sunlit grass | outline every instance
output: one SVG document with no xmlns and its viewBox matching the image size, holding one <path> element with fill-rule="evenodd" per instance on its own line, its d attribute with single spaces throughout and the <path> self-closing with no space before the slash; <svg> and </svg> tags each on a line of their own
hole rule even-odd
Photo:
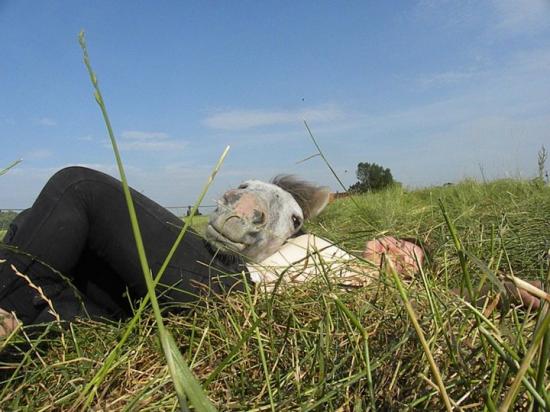
<svg viewBox="0 0 550 412">
<path fill-rule="evenodd" d="M 394 281 L 383 272 L 380 281 L 363 288 L 345 291 L 328 287 L 322 280 L 283 290 L 274 297 L 255 292 L 216 297 L 183 315 L 171 315 L 166 321 L 183 356 L 215 406 L 221 410 L 350 410 L 354 408 L 388 410 L 444 410 L 442 398 L 426 357 Z M 356 197 L 362 208 L 360 213 L 348 200 L 335 201 L 308 229 L 342 243 L 351 249 L 361 250 L 366 240 L 382 233 L 421 238 L 430 250 L 430 261 L 424 266 L 424 274 L 405 289 L 452 407 L 497 410 L 518 381 L 513 400 L 514 409 L 527 409 L 548 402 L 549 377 L 546 354 L 542 351 L 544 324 L 539 314 L 506 308 L 489 311 L 472 307 L 448 291 L 451 285 L 460 285 L 464 273 L 455 246 L 438 203 L 440 197 L 468 255 L 476 256 L 495 274 L 512 270 L 517 277 L 547 279 L 549 265 L 543 252 L 549 240 L 550 189 L 533 187 L 528 181 L 499 181 L 486 184 L 467 182 L 450 187 L 410 191 L 399 189 Z M 25 359 L 20 372 L 0 401 L 5 409 L 71 408 L 122 334 L 126 324 L 100 324 L 84 321 L 74 324 L 70 335 L 66 335 L 66 349 L 54 336 L 47 347 L 37 348 Z M 120 350 L 117 359 L 99 385 L 92 406 L 109 410 L 172 410 L 178 402 L 156 335 L 152 313 L 146 311 Z M 467 260 L 474 287 L 486 276 L 475 261 Z M 361 213 L 370 224 L 359 223 L 356 214 Z M 11 344 L 24 338 L 18 334 Z M 525 364 L 528 355 L 534 358 Z"/>
</svg>

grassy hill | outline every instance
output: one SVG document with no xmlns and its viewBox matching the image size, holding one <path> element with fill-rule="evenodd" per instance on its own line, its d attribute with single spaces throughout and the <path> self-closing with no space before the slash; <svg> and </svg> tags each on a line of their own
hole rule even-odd
<svg viewBox="0 0 550 412">
<path fill-rule="evenodd" d="M 550 218 L 550 188 L 524 181 L 504 180 L 483 184 L 467 181 L 451 186 L 409 191 L 400 188 L 336 201 L 315 221 L 309 224 L 309 230 L 332 240 L 359 255 L 367 239 L 387 235 L 420 239 L 430 256 L 421 274 L 405 290 L 428 346 L 426 351 L 421 345 L 417 331 L 392 278 L 384 271 L 378 281 L 364 288 L 341 290 L 323 279 L 267 296 L 255 291 L 209 301 L 183 315 L 169 317 L 168 322 L 186 360 L 219 410 L 266 410 L 281 411 L 445 410 L 445 400 L 459 410 L 495 410 L 511 391 L 517 378 L 521 383 L 512 404 L 514 410 L 542 410 L 550 405 L 548 394 L 550 379 L 546 358 L 550 351 L 537 336 L 546 336 L 546 345 L 550 345 L 549 331 L 539 330 L 545 314 L 521 311 L 509 306 L 496 308 L 474 309 L 448 290 L 470 276 L 475 287 L 494 282 L 499 275 L 512 273 L 524 279 L 549 279 Z M 120 338 L 125 324 L 100 324 L 81 320 L 62 333 L 26 338 L 21 332 L 0 346 L 11 348 L 26 341 L 25 358 L 12 364 L 19 370 L 0 387 L 0 404 L 4 410 L 71 410 L 83 407 L 82 391 Z M 151 314 L 142 319 L 105 376 L 95 381 L 94 410 L 175 410 L 178 403 L 158 342 Z M 435 361 L 447 394 L 439 393 L 436 376 L 429 365 L 427 352 Z M 535 352 L 528 368 L 519 368 L 531 349 Z M 458 237 L 453 238 L 445 213 Z M 38 340 L 48 341 L 46 345 L 37 345 Z"/>
</svg>

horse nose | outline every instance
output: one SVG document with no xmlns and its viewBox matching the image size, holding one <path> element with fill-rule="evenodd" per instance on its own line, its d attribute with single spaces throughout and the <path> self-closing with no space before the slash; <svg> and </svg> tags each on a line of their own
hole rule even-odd
<svg viewBox="0 0 550 412">
<path fill-rule="evenodd" d="M 231 210 L 234 216 L 244 220 L 255 226 L 259 226 L 265 224 L 267 218 L 266 212 L 266 208 L 263 201 L 255 195 L 251 193 L 243 193 L 236 190 L 230 190 L 224 194 L 223 198 L 226 203 L 227 208 Z"/>
</svg>

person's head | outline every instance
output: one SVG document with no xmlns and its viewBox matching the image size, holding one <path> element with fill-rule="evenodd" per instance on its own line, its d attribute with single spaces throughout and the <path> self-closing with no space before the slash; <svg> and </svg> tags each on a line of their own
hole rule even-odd
<svg viewBox="0 0 550 412">
<path fill-rule="evenodd" d="M 228 190 L 218 202 L 218 207 L 210 216 L 209 223 L 206 230 L 206 238 L 209 243 L 223 253 L 239 254 L 252 261 L 260 261 L 269 256 L 279 249 L 287 239 L 299 233 L 305 220 L 317 215 L 324 209 L 328 202 L 330 190 L 326 187 L 321 187 L 297 179 L 291 176 L 286 175 L 277 177 L 270 183 L 254 180 L 245 181 L 235 189 Z"/>
</svg>

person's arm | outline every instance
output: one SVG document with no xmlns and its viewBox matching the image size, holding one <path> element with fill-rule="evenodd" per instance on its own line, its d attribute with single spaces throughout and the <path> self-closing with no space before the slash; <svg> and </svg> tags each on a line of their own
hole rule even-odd
<svg viewBox="0 0 550 412">
<path fill-rule="evenodd" d="M 251 279 L 270 292 L 283 275 L 282 285 L 301 283 L 318 277 L 324 271 L 332 273 L 342 285 L 364 286 L 377 276 L 377 272 L 373 267 L 381 267 L 384 256 L 392 260 L 399 275 L 406 279 L 410 279 L 420 270 L 425 258 L 425 253 L 419 245 L 410 241 L 389 236 L 370 240 L 366 244 L 362 257 L 374 264 L 372 269 L 363 265 L 359 269 L 354 257 L 342 249 L 328 241 L 315 235 L 307 234 L 291 239 L 277 252 L 259 263 L 247 264 L 250 273 Z M 524 289 L 517 287 L 512 281 L 505 281 L 504 285 L 509 297 L 513 303 L 519 304 L 537 310 L 542 301 L 538 297 Z M 486 285 L 480 292 L 478 296 L 478 303 L 483 301 L 491 289 Z M 542 285 L 540 281 L 527 282 L 542 292 Z M 466 297 L 459 289 L 452 289 L 453 293 Z"/>
<path fill-rule="evenodd" d="M 353 264 L 356 258 L 327 240 L 311 234 L 305 234 L 289 240 L 277 252 L 260 262 L 247 264 L 251 279 L 269 291 L 273 289 L 282 275 L 281 285 L 302 283 L 320 276 L 323 272 L 329 273 L 339 281 L 348 284 L 364 285 L 370 278 L 356 268 Z"/>
</svg>

